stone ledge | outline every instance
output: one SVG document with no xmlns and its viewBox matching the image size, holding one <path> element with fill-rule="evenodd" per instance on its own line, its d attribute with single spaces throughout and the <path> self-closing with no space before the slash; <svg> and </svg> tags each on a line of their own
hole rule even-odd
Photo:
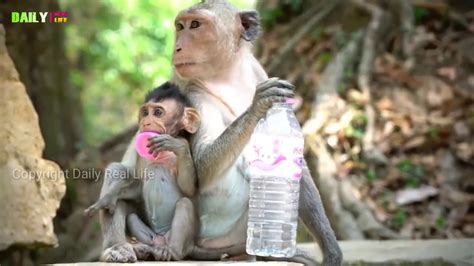
<svg viewBox="0 0 474 266">
<path fill-rule="evenodd" d="M 176 265 L 183 266 L 197 266 L 195 265 L 203 266 L 207 266 L 219 264 L 220 265 L 245 266 L 250 266 L 248 265 L 257 266 L 299 266 L 303 265 L 298 263 L 284 262 L 260 262 L 245 261 L 241 262 L 219 261 L 220 262 L 214 261 L 181 261 L 177 262 L 137 262 L 132 264 L 122 263 L 110 263 L 92 262 L 82 263 L 60 264 L 55 264 L 53 265 L 70 266 L 94 266 L 117 265 L 141 265 L 139 266 L 148 265 L 158 265 L 162 266 L 171 265 L 178 266 Z"/>
<path fill-rule="evenodd" d="M 458 240 L 399 240 L 377 241 L 368 240 L 352 241 L 339 241 L 340 245 L 343 252 L 345 265 L 474 265 L 474 239 L 460 239 Z M 321 261 L 322 257 L 315 244 L 300 244 L 301 248 L 315 255 L 318 261 Z"/>
<path fill-rule="evenodd" d="M 344 255 L 344 265 L 406 265 L 474 265 L 474 239 L 462 239 L 458 240 L 400 240 L 378 241 L 341 241 L 339 242 Z M 238 266 L 251 264 L 257 266 L 290 266 L 301 265 L 296 263 L 282 262 L 212 262 L 190 261 L 176 262 L 160 263 L 160 265 L 179 265 L 183 266 L 200 265 L 214 265 L 216 264 Z M 322 257 L 317 245 L 312 243 L 298 245 L 298 246 L 314 255 L 318 261 L 321 261 Z M 106 265 L 106 263 L 93 263 L 59 264 L 62 265 L 68 265 L 93 266 Z M 139 262 L 138 265 L 156 265 L 157 262 Z"/>
</svg>

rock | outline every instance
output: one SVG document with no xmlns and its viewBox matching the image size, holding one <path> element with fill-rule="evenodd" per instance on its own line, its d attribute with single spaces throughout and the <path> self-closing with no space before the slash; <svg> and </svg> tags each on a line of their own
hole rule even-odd
<svg viewBox="0 0 474 266">
<path fill-rule="evenodd" d="M 52 220 L 55 216 L 61 200 L 65 192 L 65 180 L 62 172 L 56 163 L 41 158 L 45 143 L 41 134 L 37 115 L 23 85 L 19 80 L 19 76 L 5 46 L 5 32 L 3 26 L 0 24 L 0 138 L 0 252 L 12 246 L 33 248 L 39 246 L 50 246 L 57 245 L 57 239 L 54 233 Z"/>
</svg>

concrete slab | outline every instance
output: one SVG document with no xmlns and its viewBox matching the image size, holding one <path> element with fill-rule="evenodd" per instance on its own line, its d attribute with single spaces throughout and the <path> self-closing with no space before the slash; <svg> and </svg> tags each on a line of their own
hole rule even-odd
<svg viewBox="0 0 474 266">
<path fill-rule="evenodd" d="M 378 241 L 367 240 L 359 241 L 341 241 L 339 242 L 344 255 L 344 262 L 348 265 L 474 265 L 474 239 L 461 239 L 457 240 L 400 240 Z M 309 252 L 315 255 L 319 262 L 322 258 L 321 253 L 315 244 L 301 244 L 300 247 Z"/>
<path fill-rule="evenodd" d="M 474 265 L 474 239 L 461 239 L 459 240 L 415 240 L 365 241 L 340 241 L 340 245 L 344 255 L 344 265 L 353 265 L 361 266 L 368 265 L 372 266 L 379 265 L 438 265 L 442 266 L 447 265 L 454 265 L 469 266 Z M 190 266 L 201 265 L 199 266 L 218 265 L 246 266 L 250 264 L 253 266 L 295 266 L 301 264 L 284 262 L 211 262 L 184 261 L 180 262 L 139 262 L 138 265 L 155 265 L 158 263 L 163 266 L 169 265 Z M 318 261 L 322 261 L 322 256 L 316 244 L 312 243 L 298 245 L 303 249 L 314 255 Z M 106 265 L 106 263 L 93 263 L 57 264 L 67 266 L 95 266 Z M 116 265 L 125 265 L 123 264 L 113 264 Z"/>
</svg>

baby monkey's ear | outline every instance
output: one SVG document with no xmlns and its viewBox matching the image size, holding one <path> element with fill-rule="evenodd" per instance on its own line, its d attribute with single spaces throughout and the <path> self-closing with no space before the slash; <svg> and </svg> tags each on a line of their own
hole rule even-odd
<svg viewBox="0 0 474 266">
<path fill-rule="evenodd" d="M 183 126 L 186 131 L 192 134 L 196 132 L 199 128 L 201 121 L 200 117 L 196 109 L 194 108 L 189 107 L 185 107 L 185 108 L 182 120 Z"/>
</svg>

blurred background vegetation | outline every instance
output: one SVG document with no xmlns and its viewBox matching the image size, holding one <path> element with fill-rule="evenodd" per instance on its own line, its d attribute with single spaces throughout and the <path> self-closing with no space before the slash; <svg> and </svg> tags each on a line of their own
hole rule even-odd
<svg viewBox="0 0 474 266">
<path fill-rule="evenodd" d="M 299 104 L 295 111 L 307 137 L 307 159 L 338 239 L 417 239 L 474 237 L 474 48 L 474 1 L 470 0 L 264 0 L 229 0 L 241 9 L 258 9 L 264 31 L 255 45 L 255 54 L 270 76 L 279 76 L 295 84 Z M 69 12 L 70 21 L 64 25 L 35 24 L 13 25 L 5 23 L 8 50 L 39 116 L 40 125 L 46 145 L 44 157 L 59 163 L 63 169 L 103 169 L 107 163 L 119 160 L 134 133 L 137 109 L 147 91 L 169 79 L 171 72 L 171 55 L 174 42 L 174 17 L 181 10 L 199 1 L 195 0 L 168 1 L 164 0 L 53 0 L 31 1 L 0 0 L 0 21 L 12 11 L 51 11 L 64 10 Z M 13 262 L 27 259 L 46 263 L 96 260 L 100 251 L 100 228 L 97 217 L 85 219 L 82 211 L 97 199 L 101 183 L 90 180 L 66 179 L 67 191 L 54 222 L 55 231 L 59 239 L 59 248 L 23 252 L 20 248 Z M 301 225 L 298 241 L 311 241 Z"/>
<path fill-rule="evenodd" d="M 82 145 L 96 145 L 136 123 L 136 113 L 137 107 L 143 100 L 146 92 L 166 81 L 170 78 L 172 66 L 170 61 L 174 43 L 174 18 L 179 11 L 191 5 L 197 1 L 189 0 L 172 1 L 162 0 L 149 0 L 139 1 L 119 0 L 89 1 L 61 1 L 61 6 L 70 11 L 71 21 L 66 28 L 66 51 L 71 63 L 71 75 L 72 85 L 80 91 L 84 114 L 84 133 Z M 241 8 L 253 8 L 255 0 L 234 0 L 230 2 Z"/>
</svg>

